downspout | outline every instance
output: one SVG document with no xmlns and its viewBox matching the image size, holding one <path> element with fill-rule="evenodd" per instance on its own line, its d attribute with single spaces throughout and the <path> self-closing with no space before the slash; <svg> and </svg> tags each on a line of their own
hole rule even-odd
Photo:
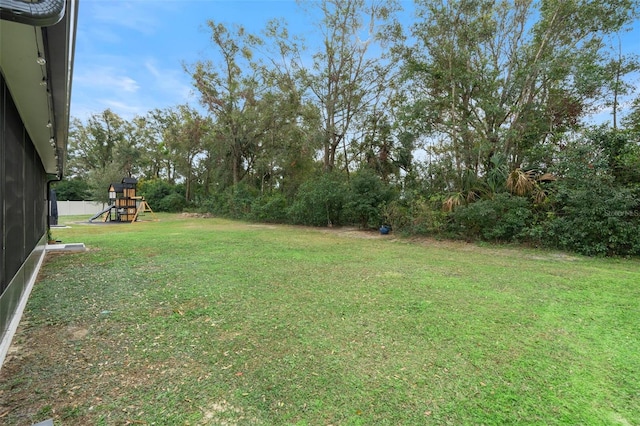
<svg viewBox="0 0 640 426">
<path fill-rule="evenodd" d="M 57 176 L 49 175 L 46 186 L 46 194 L 47 203 L 46 201 L 47 209 L 47 220 L 46 227 L 47 243 L 49 242 L 51 234 L 51 195 L 50 197 L 51 191 L 51 184 L 55 182 L 59 182 L 60 178 Z"/>
<path fill-rule="evenodd" d="M 38 27 L 44 27 L 54 25 L 61 21 L 65 13 L 66 0 L 37 0 L 33 1 L 19 0 L 0 0 L 0 19 Z"/>
<path fill-rule="evenodd" d="M 57 165 L 57 174 L 47 174 L 46 192 L 47 206 L 47 220 L 46 227 L 47 239 L 47 243 L 50 239 L 51 231 L 51 184 L 56 182 L 60 182 L 63 178 L 63 159 L 61 153 L 61 149 L 58 147 L 56 147 L 56 152 L 55 156 Z"/>
</svg>

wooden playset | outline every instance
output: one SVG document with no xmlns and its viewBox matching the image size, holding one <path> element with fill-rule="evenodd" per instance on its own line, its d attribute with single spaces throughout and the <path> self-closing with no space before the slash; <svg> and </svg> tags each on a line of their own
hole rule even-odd
<svg viewBox="0 0 640 426">
<path fill-rule="evenodd" d="M 112 221 L 111 222 L 134 222 L 143 214 L 149 212 L 153 215 L 155 221 L 157 218 L 148 204 L 142 196 L 136 196 L 137 179 L 133 178 L 123 178 L 121 183 L 113 183 L 108 187 L 109 201 L 107 207 L 89 219 L 90 222 L 103 216 L 102 222 Z"/>
</svg>

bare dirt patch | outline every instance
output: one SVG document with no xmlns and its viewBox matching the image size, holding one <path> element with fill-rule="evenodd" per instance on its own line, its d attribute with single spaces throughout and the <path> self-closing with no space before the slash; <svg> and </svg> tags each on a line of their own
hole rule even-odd
<svg viewBox="0 0 640 426">
<path fill-rule="evenodd" d="M 398 239 L 393 235 L 381 235 L 378 230 L 367 229 L 363 229 L 355 227 L 332 227 L 330 228 L 322 228 L 321 232 L 326 233 L 330 233 L 338 236 L 345 237 L 357 238 L 366 239 L 374 239 L 381 238 L 394 240 Z"/>
<path fill-rule="evenodd" d="M 256 419 L 248 419 L 242 409 L 234 406 L 223 399 L 222 401 L 215 401 L 209 404 L 203 411 L 203 418 L 200 424 L 207 425 L 234 426 L 240 424 L 260 424 Z"/>
<path fill-rule="evenodd" d="M 18 328 L 11 351 L 0 371 L 0 425 L 29 425 L 51 418 L 58 424 L 69 425 L 80 425 L 97 424 L 98 419 L 95 415 L 95 406 L 119 406 L 118 411 L 110 421 L 107 417 L 107 424 L 135 424 L 140 411 L 138 406 L 122 405 L 119 401 L 123 393 L 151 388 L 159 381 L 179 370 L 178 360 L 169 359 L 163 362 L 134 363 L 128 355 L 125 341 L 116 341 L 123 333 L 116 333 L 115 339 L 100 332 L 95 334 L 85 325 L 31 325 L 27 323 Z"/>
<path fill-rule="evenodd" d="M 214 216 L 210 213 L 200 213 L 188 212 L 184 212 L 179 214 L 179 217 L 186 218 L 213 218 Z"/>
<path fill-rule="evenodd" d="M 85 338 L 88 333 L 88 329 L 83 327 L 71 326 L 67 328 L 67 332 L 69 337 L 69 340 L 76 341 Z"/>
<path fill-rule="evenodd" d="M 48 365 L 55 365 L 59 369 L 69 364 L 66 353 L 67 339 L 72 336 L 51 327 L 33 327 L 21 325 L 16 333 L 11 349 L 12 355 L 6 359 L 0 374 L 0 383 L 5 383 L 0 388 L 0 422 L 11 424 L 32 424 L 39 413 L 54 415 L 51 408 L 55 404 L 61 406 L 67 406 L 67 399 L 61 396 L 60 375 L 44 373 Z M 47 375 L 46 380 L 36 380 L 35 390 L 30 378 L 35 376 L 41 379 L 43 375 Z"/>
</svg>

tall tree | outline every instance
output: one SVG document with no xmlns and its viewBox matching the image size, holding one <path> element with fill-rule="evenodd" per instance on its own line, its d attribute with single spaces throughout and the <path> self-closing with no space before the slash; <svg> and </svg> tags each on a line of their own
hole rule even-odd
<svg viewBox="0 0 640 426">
<path fill-rule="evenodd" d="M 394 13 L 399 9 L 395 1 L 372 0 L 320 0 L 303 3 L 315 13 L 319 12 L 321 17 L 318 23 L 322 46 L 313 56 L 312 68 L 306 69 L 301 63 L 298 68 L 305 70 L 306 82 L 313 100 L 319 107 L 322 113 L 323 149 L 323 166 L 325 171 L 331 171 L 336 165 L 336 159 L 340 148 L 346 149 L 347 140 L 352 136 L 354 122 L 359 118 L 364 120 L 368 113 L 381 99 L 387 87 L 394 64 L 381 58 L 390 34 L 386 30 L 393 22 Z"/>
<path fill-rule="evenodd" d="M 219 144 L 221 158 L 220 165 L 225 165 L 230 170 L 231 184 L 238 184 L 246 174 L 247 161 L 251 160 L 252 133 L 257 130 L 251 126 L 256 119 L 255 105 L 259 95 L 259 87 L 255 64 L 251 61 L 253 44 L 257 42 L 256 38 L 248 35 L 243 27 L 237 25 L 232 32 L 224 25 L 209 21 L 208 25 L 211 31 L 211 40 L 218 56 L 215 61 L 198 61 L 191 68 L 187 68 L 201 96 L 200 100 L 212 116 L 215 123 L 213 141 Z"/>
<path fill-rule="evenodd" d="M 147 113 L 144 117 L 135 117 L 132 123 L 134 130 L 134 137 L 137 143 L 140 156 L 139 162 L 141 178 L 151 179 L 168 178 L 167 163 L 168 152 L 163 141 L 163 129 L 161 124 L 158 119 L 161 114 L 160 110 L 156 109 Z"/>
<path fill-rule="evenodd" d="M 135 169 L 137 155 L 135 144 L 131 137 L 132 132 L 130 123 L 108 109 L 100 113 L 91 115 L 85 124 L 77 119 L 72 120 L 70 133 L 69 154 L 69 176 L 85 179 L 90 184 L 93 200 L 106 202 L 108 198 L 108 187 L 111 182 L 119 182 L 124 176 L 131 176 Z"/>
<path fill-rule="evenodd" d="M 212 39 L 217 55 L 216 61 L 198 61 L 188 70 L 201 96 L 201 103 L 208 108 L 212 120 L 211 131 L 207 141 L 204 163 L 207 167 L 202 172 L 207 193 L 212 180 L 217 179 L 218 189 L 223 189 L 247 180 L 263 191 L 267 188 L 282 187 L 284 176 L 293 174 L 303 162 L 297 160 L 313 157 L 314 127 L 317 114 L 313 106 L 304 102 L 297 72 L 289 68 L 289 54 L 294 51 L 291 44 L 285 42 L 288 36 L 281 26 L 274 21 L 267 26 L 266 35 L 273 44 L 268 46 L 261 38 L 247 33 L 240 25 L 230 30 L 226 26 L 209 21 Z"/>
<path fill-rule="evenodd" d="M 617 51 L 614 57 L 609 60 L 605 67 L 605 71 L 609 74 L 606 81 L 605 92 L 605 105 L 611 108 L 612 112 L 612 125 L 614 129 L 618 129 L 619 113 L 622 99 L 625 95 L 629 95 L 634 86 L 624 80 L 624 77 L 629 74 L 640 70 L 640 62 L 637 55 L 623 55 L 621 41 L 619 33 L 617 34 Z"/>
<path fill-rule="evenodd" d="M 416 45 L 404 51 L 406 81 L 414 93 L 409 114 L 416 129 L 439 142 L 440 157 L 451 156 L 459 187 L 469 178 L 476 179 L 495 167 L 495 158 L 504 158 L 511 169 L 523 166 L 531 149 L 537 145 L 553 143 L 562 132 L 575 128 L 600 96 L 605 83 L 602 58 L 603 36 L 616 31 L 631 20 L 637 6 L 636 1 L 547 0 L 539 2 L 528 0 L 417 0 L 419 22 L 412 29 Z"/>
<path fill-rule="evenodd" d="M 102 112 L 91 115 L 85 123 L 76 118 L 72 120 L 71 125 L 69 143 L 69 157 L 68 166 L 70 176 L 85 176 L 90 171 L 104 169 L 114 161 L 114 153 L 118 145 L 123 144 L 127 131 L 127 122 L 109 109 Z"/>
<path fill-rule="evenodd" d="M 282 76 L 276 75 L 271 78 L 268 83 L 271 89 L 261 97 L 260 103 L 262 114 L 260 127 L 264 129 L 257 139 L 256 158 L 253 167 L 254 178 L 262 194 L 276 188 L 290 195 L 301 184 L 301 180 L 313 167 L 314 154 L 318 147 L 318 113 L 316 108 L 309 104 L 303 104 L 299 92 L 281 80 Z"/>
<path fill-rule="evenodd" d="M 171 150 L 170 145 L 170 141 L 176 140 L 180 121 L 175 107 L 169 107 L 164 109 L 154 109 L 148 113 L 145 122 L 148 129 L 149 140 L 146 146 L 148 158 L 151 164 L 151 170 L 158 174 L 153 177 L 158 177 L 166 179 L 168 183 L 174 184 L 178 178 L 176 168 L 176 153 Z"/>
<path fill-rule="evenodd" d="M 193 188 L 195 177 L 195 171 L 197 167 L 197 158 L 203 151 L 205 143 L 205 138 L 211 127 L 207 119 L 194 109 L 186 105 L 180 105 L 173 112 L 174 119 L 170 125 L 175 126 L 164 133 L 169 136 L 165 142 L 170 150 L 173 154 L 177 172 L 181 174 L 184 178 L 185 184 L 185 199 L 189 202 L 193 200 Z"/>
</svg>

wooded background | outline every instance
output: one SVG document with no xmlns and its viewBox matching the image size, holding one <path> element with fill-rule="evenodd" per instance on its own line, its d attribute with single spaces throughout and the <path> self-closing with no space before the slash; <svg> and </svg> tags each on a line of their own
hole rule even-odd
<svg viewBox="0 0 640 426">
<path fill-rule="evenodd" d="M 638 17 L 638 0 L 547 0 L 543 1 L 415 0 L 415 21 L 401 24 L 396 17 L 401 4 L 393 1 L 321 0 L 300 3 L 300 12 L 318 15 L 317 26 L 307 31 L 322 40 L 323 50 L 309 51 L 302 36 L 290 34 L 283 20 L 270 21 L 261 34 L 250 34 L 240 25 L 226 26 L 213 21 L 207 22 L 216 56 L 183 66 L 200 96 L 200 105 L 178 105 L 126 120 L 107 109 L 84 120 L 72 119 L 67 178 L 56 186 L 59 199 L 91 199 L 105 202 L 109 184 L 131 176 L 140 179 L 139 189 L 156 211 L 179 211 L 187 207 L 242 219 L 321 226 L 355 224 L 366 228 L 389 224 L 397 232 L 544 245 L 592 255 L 640 254 L 640 97 L 636 88 L 640 66 L 637 56 L 622 54 L 621 35 Z M 611 111 L 610 120 L 595 124 L 589 120 L 599 111 Z"/>
</svg>

